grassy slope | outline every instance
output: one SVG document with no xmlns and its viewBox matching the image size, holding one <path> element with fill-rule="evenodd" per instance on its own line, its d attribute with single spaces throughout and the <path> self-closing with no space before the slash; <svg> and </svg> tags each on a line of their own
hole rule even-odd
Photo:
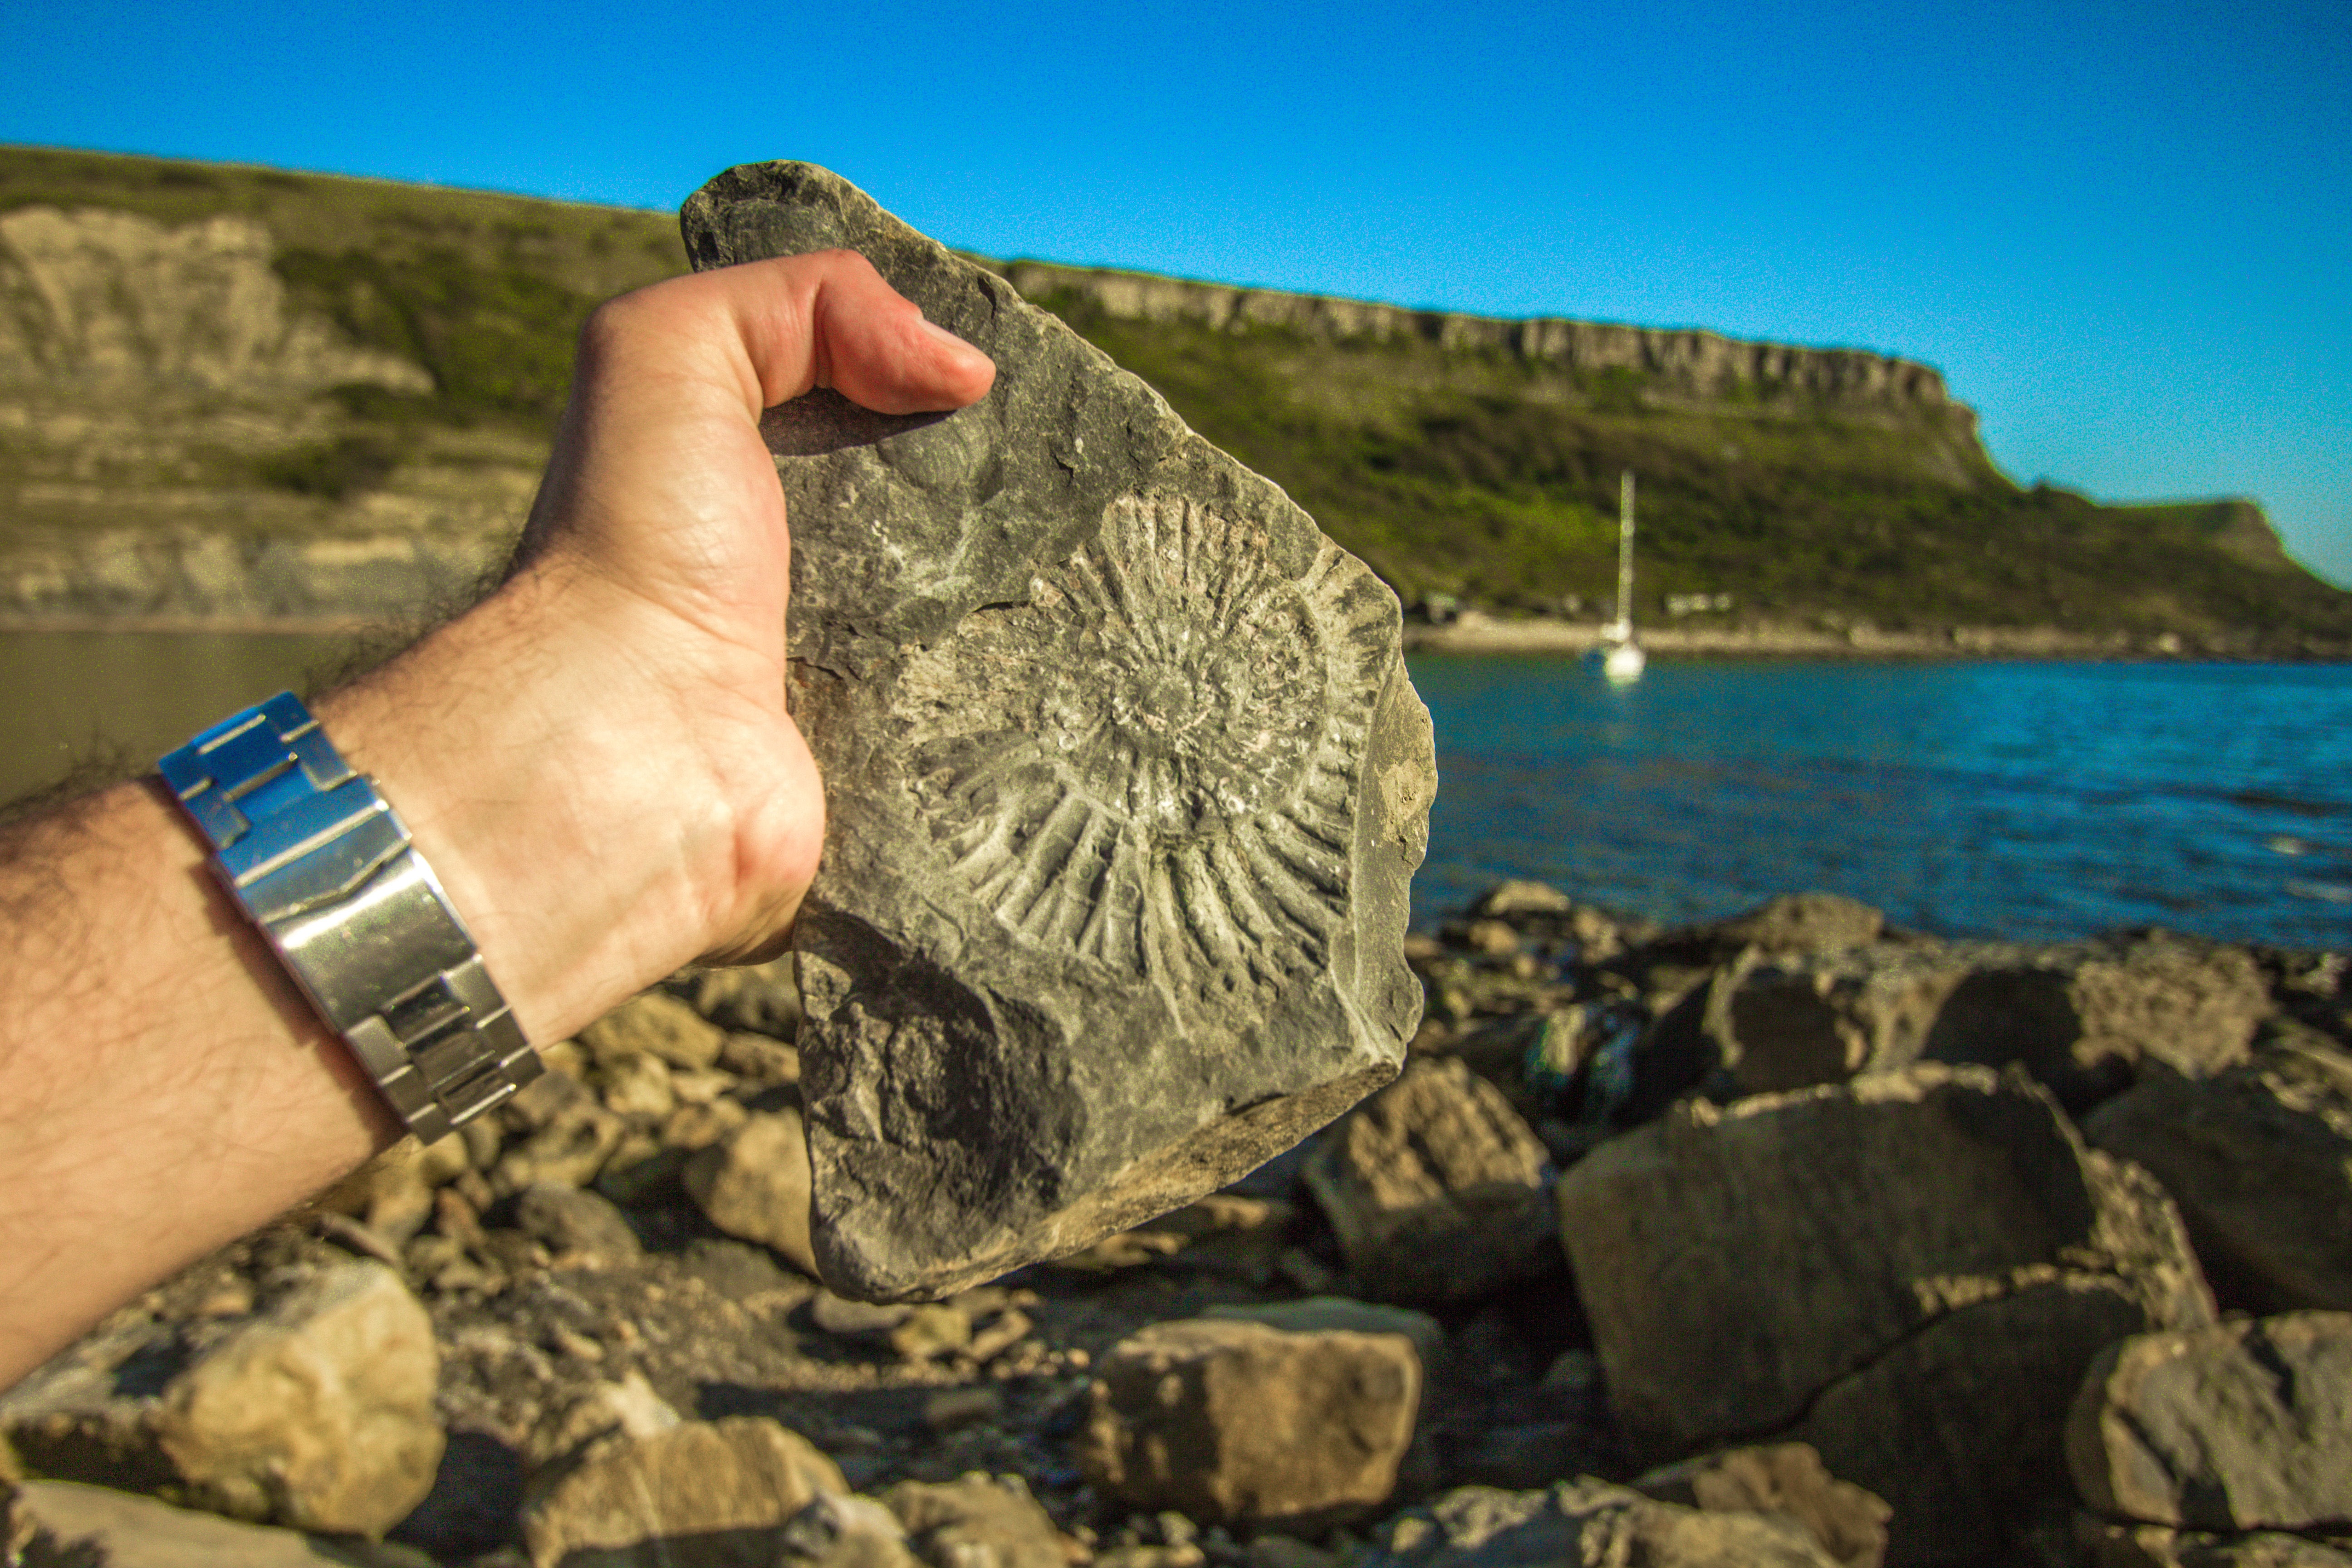
<svg viewBox="0 0 2352 1568">
<path fill-rule="evenodd" d="M 2313 577 L 2282 555 L 2257 510 L 2241 501 L 2105 508 L 2054 488 L 2021 491 L 1990 466 L 1959 413 L 1839 409 L 1781 397 L 1694 405 L 1619 373 L 1581 384 L 1567 373 L 1504 360 L 1471 361 L 1425 346 L 1314 343 L 1285 332 L 1108 319 L 1074 298 L 1051 299 L 1088 338 L 1154 384 L 1195 427 L 1286 486 L 1327 528 L 1407 594 L 1443 590 L 1506 607 L 1549 608 L 1564 593 L 1596 599 L 1612 592 L 1618 473 L 1633 468 L 1639 486 L 1643 614 L 1654 616 L 1665 593 L 1731 591 L 1742 614 L 1784 617 L 1828 613 L 1890 626 L 2057 624 L 2083 630 L 2210 632 L 2242 628 L 2334 640 L 2352 637 L 2352 596 Z"/>
<path fill-rule="evenodd" d="M 1963 623 L 2352 639 L 2352 598 L 2287 563 L 2252 509 L 2234 503 L 2108 509 L 2052 489 L 2021 493 L 1989 466 L 1958 410 L 1903 415 L 1819 407 L 1765 394 L 1705 405 L 1680 404 L 1624 372 L 1584 381 L 1504 356 L 1447 353 L 1427 345 L 1339 346 L 1279 332 L 1109 320 L 1070 299 L 1046 297 L 1078 330 L 1159 388 L 1194 426 L 1280 483 L 1407 595 L 1444 590 L 1501 606 L 1550 608 L 1564 593 L 1600 597 L 1612 582 L 1616 475 L 1629 466 L 1641 476 L 1644 615 L 1669 591 L 1732 591 L 1742 616 L 1833 614 L 1897 626 Z M 286 491 L 340 499 L 373 487 L 425 446 L 474 426 L 543 437 L 560 407 L 577 326 L 596 300 L 684 269 L 674 221 L 660 214 L 254 169 L 28 149 L 0 149 L 0 212 L 34 203 L 127 209 L 172 224 L 234 212 L 266 223 L 282 246 L 278 268 L 299 300 L 333 317 L 358 341 L 409 356 L 434 374 L 436 393 L 405 400 L 370 387 L 342 389 L 333 437 L 270 458 L 261 477 Z"/>
</svg>

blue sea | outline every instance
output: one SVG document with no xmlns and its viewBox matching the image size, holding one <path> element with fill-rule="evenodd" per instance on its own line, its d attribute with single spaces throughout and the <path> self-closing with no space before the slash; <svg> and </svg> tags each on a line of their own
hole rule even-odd
<svg viewBox="0 0 2352 1568">
<path fill-rule="evenodd" d="M 2155 925 L 2230 940 L 2342 950 L 2352 946 L 2352 667 L 2158 663 L 1654 662 L 1637 686 L 1612 689 L 1574 659 L 1414 655 L 1410 668 L 1434 721 L 1441 780 L 1427 863 L 1414 883 L 1415 925 L 1426 928 L 1504 876 L 1535 876 L 1582 899 L 1671 923 L 1722 916 L 1785 892 L 1823 889 L 1878 905 L 1898 924 L 1947 935 L 2056 941 L 2127 926 Z"/>
</svg>

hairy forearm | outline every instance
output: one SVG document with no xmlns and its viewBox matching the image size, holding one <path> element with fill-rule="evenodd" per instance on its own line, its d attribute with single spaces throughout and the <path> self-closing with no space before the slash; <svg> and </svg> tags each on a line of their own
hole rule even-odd
<svg viewBox="0 0 2352 1568">
<path fill-rule="evenodd" d="M 0 1105 L 7 1108 L 5 1138 L 0 1138 L 0 1387 L 7 1384 L 122 1300 L 335 1179 L 396 1135 L 389 1110 L 209 877 L 202 842 L 154 784 L 125 784 L 13 828 L 0 843 L 0 911 L 12 939 L 0 952 Z"/>
<path fill-rule="evenodd" d="M 604 307 L 584 331 L 573 396 L 513 575 L 494 596 L 388 664 L 312 705 L 330 739 L 404 819 L 529 1038 L 558 1039 L 688 960 L 755 957 L 780 945 L 814 871 L 824 812 L 814 760 L 785 708 L 784 626 L 789 561 L 782 497 L 757 425 L 761 408 L 824 383 L 884 413 L 954 409 L 982 395 L 994 373 L 985 358 L 930 327 L 859 258 L 832 252 L 676 279 Z M 203 840 L 155 784 L 118 786 L 0 837 L 0 1386 L 16 1379 L 120 1301 L 328 1184 L 399 1133 L 389 1109 L 209 872 Z"/>
</svg>

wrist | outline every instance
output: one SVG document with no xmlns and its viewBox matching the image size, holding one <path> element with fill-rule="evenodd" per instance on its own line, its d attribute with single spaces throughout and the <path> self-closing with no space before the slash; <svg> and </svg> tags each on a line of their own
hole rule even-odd
<svg viewBox="0 0 2352 1568">
<path fill-rule="evenodd" d="M 804 888 L 821 826 L 794 821 L 777 785 L 793 769 L 773 734 L 776 719 L 731 700 L 756 658 L 714 647 L 677 617 L 625 590 L 558 570 L 529 572 L 390 664 L 321 702 L 319 713 L 337 743 L 403 815 L 530 1039 L 542 1042 L 568 1035 L 654 980 L 756 928 L 777 884 Z M 781 706 L 781 664 L 767 677 Z"/>
</svg>

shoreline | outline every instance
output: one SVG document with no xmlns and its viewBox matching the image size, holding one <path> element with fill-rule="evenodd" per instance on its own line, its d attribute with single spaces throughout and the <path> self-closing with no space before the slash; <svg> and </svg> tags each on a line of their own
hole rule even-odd
<svg viewBox="0 0 2352 1568">
<path fill-rule="evenodd" d="M 2126 662 L 2251 662 L 2352 663 L 2352 647 L 2264 647 L 2239 637 L 2213 643 L 2170 635 L 2137 639 L 2123 633 L 2081 634 L 2050 626 L 1943 628 L 1931 631 L 1893 631 L 1864 626 L 1837 629 L 1769 624 L 1747 626 L 1655 627 L 1640 634 L 1640 645 L 1652 656 L 1677 658 L 1964 661 L 1984 659 L 2091 660 Z M 278 616 L 130 615 L 0 612 L 0 634 L 121 634 L 193 636 L 381 636 L 403 624 L 399 616 L 351 614 Z M 1404 651 L 1474 656 L 1580 656 L 1605 645 L 1606 624 L 1537 619 L 1520 621 L 1467 617 L 1448 626 L 1407 623 L 1402 630 Z"/>
<path fill-rule="evenodd" d="M 2263 647 L 2240 636 L 2210 642 L 2169 633 L 2138 639 L 2124 633 L 2085 634 L 2052 626 L 1967 626 L 1898 631 L 1859 626 L 1837 629 L 1769 623 L 1743 626 L 1663 626 L 1643 630 L 1637 639 L 1648 654 L 1674 658 L 1960 660 L 2011 658 L 2166 662 L 2207 660 L 2352 663 L 2352 647 Z M 1469 616 L 1446 626 L 1406 624 L 1402 637 L 1406 651 L 1472 655 L 1582 655 L 1605 645 L 1606 623 L 1544 619 L 1507 620 Z"/>
</svg>

